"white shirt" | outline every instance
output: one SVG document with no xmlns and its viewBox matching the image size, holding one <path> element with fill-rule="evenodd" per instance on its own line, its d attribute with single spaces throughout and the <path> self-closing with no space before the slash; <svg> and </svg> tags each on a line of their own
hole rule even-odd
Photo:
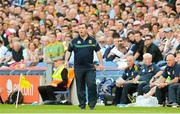
<svg viewBox="0 0 180 114">
<path fill-rule="evenodd" d="M 7 52 L 8 52 L 8 48 L 3 45 L 0 47 L 0 58 L 4 58 Z"/>
</svg>

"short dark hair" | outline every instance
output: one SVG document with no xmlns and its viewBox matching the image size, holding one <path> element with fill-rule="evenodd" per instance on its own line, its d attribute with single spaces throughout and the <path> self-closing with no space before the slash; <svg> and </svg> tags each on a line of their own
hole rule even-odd
<svg viewBox="0 0 180 114">
<path fill-rule="evenodd" d="M 165 56 L 165 61 L 167 58 L 167 56 L 172 55 L 175 57 L 175 54 L 171 53 L 167 53 Z"/>
<path fill-rule="evenodd" d="M 85 23 L 80 23 L 79 26 L 84 25 L 85 25 L 86 28 L 88 28 L 88 25 Z"/>
<path fill-rule="evenodd" d="M 113 32 L 112 36 L 114 40 L 115 37 L 116 38 L 120 38 L 120 36 L 117 32 Z"/>
<path fill-rule="evenodd" d="M 0 44 L 3 44 L 3 40 L 0 39 Z"/>
<path fill-rule="evenodd" d="M 142 37 L 142 33 L 140 31 L 136 30 L 135 29 L 134 34 L 140 34 Z"/>
<path fill-rule="evenodd" d="M 151 37 L 149 38 L 153 39 L 153 35 L 149 34 L 145 35 L 145 37 Z"/>
</svg>

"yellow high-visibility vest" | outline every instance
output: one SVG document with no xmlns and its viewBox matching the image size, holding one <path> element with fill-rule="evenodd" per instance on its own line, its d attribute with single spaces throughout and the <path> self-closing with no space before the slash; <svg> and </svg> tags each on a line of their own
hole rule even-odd
<svg viewBox="0 0 180 114">
<path fill-rule="evenodd" d="M 55 79 L 62 81 L 62 77 L 61 74 L 64 68 L 65 68 L 63 64 L 62 66 L 61 66 L 53 73 L 52 78 Z"/>
</svg>

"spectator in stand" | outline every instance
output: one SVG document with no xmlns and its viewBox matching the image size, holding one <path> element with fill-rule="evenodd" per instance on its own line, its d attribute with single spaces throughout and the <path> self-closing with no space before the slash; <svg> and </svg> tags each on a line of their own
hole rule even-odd
<svg viewBox="0 0 180 114">
<path fill-rule="evenodd" d="M 135 51 L 133 52 L 134 54 L 134 58 L 139 61 L 142 61 L 143 57 L 141 56 L 143 56 L 143 52 L 144 42 L 142 39 L 142 33 L 138 31 L 136 31 L 134 32 L 135 46 Z"/>
<path fill-rule="evenodd" d="M 12 57 L 11 61 L 20 62 L 24 60 L 23 53 L 23 48 L 20 43 L 21 42 L 14 42 L 13 45 L 13 47 L 11 51 L 12 53 Z"/>
<path fill-rule="evenodd" d="M 49 41 L 50 43 L 51 44 L 47 45 L 45 52 L 45 56 L 47 57 L 47 61 L 49 62 L 53 62 L 52 59 L 57 58 L 61 58 L 62 59 L 64 55 L 64 47 L 62 43 L 58 41 L 56 41 L 55 34 L 54 33 L 50 33 L 49 37 Z"/>
<path fill-rule="evenodd" d="M 4 65 L 7 65 L 7 63 L 10 59 L 10 57 L 8 57 L 9 52 L 7 47 L 5 47 L 3 42 L 0 38 L 0 67 Z"/>
<path fill-rule="evenodd" d="M 110 51 L 107 56 L 106 61 L 113 61 L 117 59 L 118 58 L 122 58 L 123 57 L 125 52 L 122 50 L 125 49 L 121 47 L 123 47 L 123 39 L 119 37 L 119 34 L 115 32 L 113 35 L 113 38 L 114 46 Z"/>
<path fill-rule="evenodd" d="M 143 53 L 145 54 L 146 53 L 150 53 L 152 56 L 152 62 L 158 63 L 159 61 L 163 60 L 163 57 L 160 50 L 153 42 L 153 36 L 149 34 L 150 35 L 146 35 L 144 39 L 145 39 L 144 44 Z"/>
<path fill-rule="evenodd" d="M 110 52 L 114 47 L 115 46 L 113 42 L 113 38 L 112 37 L 108 37 L 106 41 L 107 42 L 106 49 L 104 53 L 103 58 L 104 59 L 106 60 L 108 55 Z"/>
<path fill-rule="evenodd" d="M 25 56 L 26 55 L 25 57 L 24 55 L 24 59 L 25 63 L 30 64 L 27 66 L 36 66 L 39 61 L 39 55 L 38 57 L 39 51 L 36 45 L 32 42 L 30 42 L 28 46 L 28 50 L 27 48 Z"/>
<path fill-rule="evenodd" d="M 175 51 L 179 43 L 178 42 L 174 36 L 173 31 L 170 27 L 166 27 L 165 29 L 164 27 L 165 38 L 166 42 L 165 40 L 165 45 L 163 50 L 163 54 L 164 56 L 168 53 L 175 53 Z"/>
</svg>

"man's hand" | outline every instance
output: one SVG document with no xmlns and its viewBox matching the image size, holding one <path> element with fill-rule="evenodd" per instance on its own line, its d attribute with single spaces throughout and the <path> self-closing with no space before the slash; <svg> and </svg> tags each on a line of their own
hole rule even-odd
<svg viewBox="0 0 180 114">
<path fill-rule="evenodd" d="M 65 61 L 64 63 L 64 67 L 67 68 L 69 67 L 69 65 L 68 61 Z"/>
<path fill-rule="evenodd" d="M 135 78 L 132 82 L 132 83 L 137 84 L 138 83 L 138 79 Z"/>
<path fill-rule="evenodd" d="M 167 86 L 167 83 L 160 83 L 156 86 L 158 86 L 158 88 L 163 88 Z"/>
<path fill-rule="evenodd" d="M 99 70 L 104 70 L 104 66 L 100 64 L 98 67 L 99 67 Z"/>
<path fill-rule="evenodd" d="M 125 81 L 123 80 L 119 81 L 116 81 L 116 86 L 118 87 L 122 87 L 125 83 Z"/>
</svg>

